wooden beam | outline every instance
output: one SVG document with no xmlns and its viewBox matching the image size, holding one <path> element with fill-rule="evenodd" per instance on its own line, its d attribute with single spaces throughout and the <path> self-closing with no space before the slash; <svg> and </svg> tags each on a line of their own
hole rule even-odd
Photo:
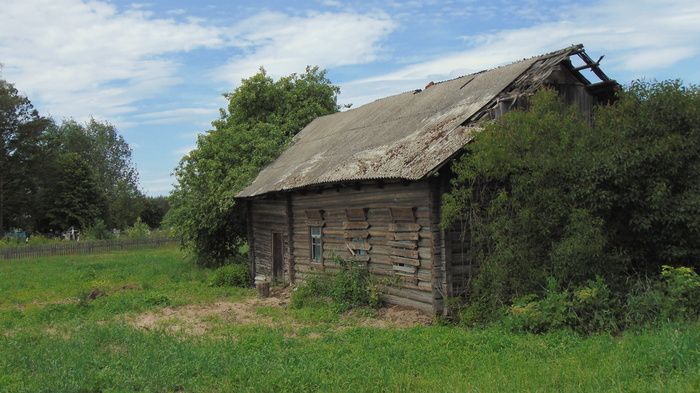
<svg viewBox="0 0 700 393">
<path fill-rule="evenodd" d="M 364 221 L 345 221 L 347 222 L 343 222 L 343 229 L 348 230 L 368 229 L 370 227 L 369 226 L 368 222 Z"/>
<path fill-rule="evenodd" d="M 597 67 L 600 65 L 598 62 L 596 62 L 588 64 L 573 68 L 572 72 L 573 71 L 578 71 L 590 68 Z"/>
<path fill-rule="evenodd" d="M 416 232 L 420 230 L 421 229 L 421 225 L 417 223 L 398 223 L 394 224 L 389 224 L 387 229 L 391 232 Z"/>
<path fill-rule="evenodd" d="M 420 260 L 395 256 L 390 256 L 390 261 L 393 263 L 408 265 L 416 266 L 420 266 Z"/>
</svg>

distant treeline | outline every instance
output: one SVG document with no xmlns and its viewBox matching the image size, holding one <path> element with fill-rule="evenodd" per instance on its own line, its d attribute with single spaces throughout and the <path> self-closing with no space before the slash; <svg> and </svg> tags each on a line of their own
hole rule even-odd
<svg viewBox="0 0 700 393">
<path fill-rule="evenodd" d="M 138 174 L 131 160 L 132 150 L 113 125 L 90 118 L 86 123 L 80 123 L 72 119 L 63 119 L 59 124 L 51 118 L 40 116 L 27 97 L 20 93 L 12 84 L 0 78 L 0 234 L 17 230 L 30 233 L 58 234 L 71 228 L 86 229 L 99 223 L 109 228 L 121 229 L 134 225 L 138 217 L 151 227 L 158 227 L 168 208 L 166 198 L 147 198 L 138 188 Z"/>
</svg>

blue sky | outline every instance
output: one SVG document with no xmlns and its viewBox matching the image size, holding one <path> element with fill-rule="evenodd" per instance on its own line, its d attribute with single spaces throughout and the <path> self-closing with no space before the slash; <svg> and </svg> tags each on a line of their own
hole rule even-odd
<svg viewBox="0 0 700 393">
<path fill-rule="evenodd" d="M 226 103 L 221 94 L 235 90 L 241 79 L 253 76 L 262 65 L 273 78 L 303 72 L 306 65 L 316 65 L 328 70 L 328 78 L 341 87 L 340 104 L 351 103 L 356 107 L 385 96 L 424 87 L 429 82 L 454 78 L 583 42 L 592 59 L 605 55 L 601 68 L 623 85 L 639 78 L 663 80 L 681 78 L 685 83 L 700 84 L 700 3 L 696 0 L 590 0 L 586 1 L 496 0 L 485 2 L 472 0 L 356 1 L 317 0 L 279 1 L 152 0 L 143 2 L 98 0 L 0 0 L 0 58 L 2 77 L 27 95 L 42 115 L 84 121 L 91 117 L 114 124 L 133 149 L 133 159 L 139 171 L 141 188 L 149 195 L 167 195 L 175 181 L 170 175 L 182 156 L 195 146 L 196 134 L 207 131 Z"/>
</svg>

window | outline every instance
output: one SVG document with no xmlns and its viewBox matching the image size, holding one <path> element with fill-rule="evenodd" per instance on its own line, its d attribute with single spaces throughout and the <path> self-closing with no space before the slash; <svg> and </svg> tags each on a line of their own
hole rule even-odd
<svg viewBox="0 0 700 393">
<path fill-rule="evenodd" d="M 312 262 L 320 263 L 322 259 L 322 254 L 321 231 L 321 226 L 310 226 L 311 244 L 311 258 Z"/>
</svg>

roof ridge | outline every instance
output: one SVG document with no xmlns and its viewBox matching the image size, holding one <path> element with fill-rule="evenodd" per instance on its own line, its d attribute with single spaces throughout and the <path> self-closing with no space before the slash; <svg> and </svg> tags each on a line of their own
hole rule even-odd
<svg viewBox="0 0 700 393">
<path fill-rule="evenodd" d="M 433 81 L 429 82 L 428 85 L 432 86 L 450 82 L 459 79 L 471 76 L 475 76 L 481 74 L 513 65 L 514 64 L 538 58 L 544 58 L 553 57 L 564 53 L 571 52 L 570 55 L 573 55 L 582 51 L 583 51 L 583 44 L 573 44 L 568 47 L 553 51 L 544 54 L 536 55 L 507 63 L 502 65 L 487 69 L 482 70 L 468 74 L 464 74 L 456 77 L 435 82 Z M 416 93 L 421 91 L 424 89 L 415 89 L 402 92 L 403 93 L 393 94 L 396 95 L 411 93 Z M 376 101 L 392 96 L 388 96 L 386 97 L 378 98 Z"/>
</svg>

